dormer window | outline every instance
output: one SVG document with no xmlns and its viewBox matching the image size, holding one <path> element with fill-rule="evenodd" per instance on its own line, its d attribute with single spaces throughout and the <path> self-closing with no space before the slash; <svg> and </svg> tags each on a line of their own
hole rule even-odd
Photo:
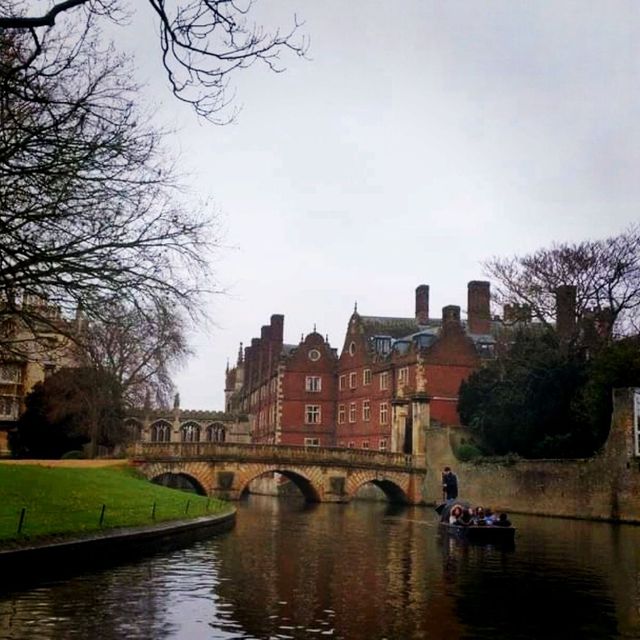
<svg viewBox="0 0 640 640">
<path fill-rule="evenodd" d="M 353 356 L 355 353 L 356 349 L 356 345 L 354 341 L 351 341 L 348 348 L 349 355 Z"/>
</svg>

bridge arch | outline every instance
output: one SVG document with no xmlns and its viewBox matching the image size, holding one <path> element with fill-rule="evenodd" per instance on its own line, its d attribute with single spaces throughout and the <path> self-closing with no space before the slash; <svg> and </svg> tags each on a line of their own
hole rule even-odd
<svg viewBox="0 0 640 640">
<path fill-rule="evenodd" d="M 367 484 L 372 484 L 383 491 L 389 502 L 399 504 L 408 504 L 411 502 L 402 481 L 397 479 L 375 475 L 368 477 L 364 477 L 358 473 L 351 485 L 348 492 L 349 499 L 352 499 L 360 489 Z"/>
<path fill-rule="evenodd" d="M 270 473 L 277 473 L 285 477 L 292 482 L 300 491 L 307 502 L 321 502 L 321 496 L 318 488 L 314 481 L 299 471 L 294 471 L 290 469 L 277 467 L 269 467 L 267 468 L 257 469 L 243 478 L 239 491 L 240 497 L 247 493 L 249 485 L 253 480 Z"/>
<path fill-rule="evenodd" d="M 150 479 L 152 483 L 161 485 L 167 487 L 186 491 L 190 491 L 206 497 L 207 493 L 205 488 L 198 479 L 189 473 L 166 471 Z"/>
</svg>

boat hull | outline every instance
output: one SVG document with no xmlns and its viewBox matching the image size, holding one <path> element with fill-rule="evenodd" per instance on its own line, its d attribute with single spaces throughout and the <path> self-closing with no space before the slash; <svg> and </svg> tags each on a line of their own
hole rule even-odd
<svg viewBox="0 0 640 640">
<path fill-rule="evenodd" d="M 503 527 L 492 525 L 487 525 L 483 526 L 473 525 L 463 526 L 441 522 L 439 525 L 441 531 L 447 534 L 472 543 L 481 544 L 504 545 L 510 545 L 514 544 L 515 536 L 515 528 L 511 526 L 509 527 Z"/>
</svg>

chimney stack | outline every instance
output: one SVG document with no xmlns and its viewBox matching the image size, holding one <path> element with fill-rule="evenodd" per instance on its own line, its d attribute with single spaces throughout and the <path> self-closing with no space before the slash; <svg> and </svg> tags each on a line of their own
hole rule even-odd
<svg viewBox="0 0 640 640">
<path fill-rule="evenodd" d="M 461 330 L 460 311 L 460 307 L 456 305 L 449 305 L 442 308 L 442 324 L 443 332 L 448 332 L 452 330 Z"/>
<path fill-rule="evenodd" d="M 421 284 L 415 289 L 415 315 L 416 321 L 419 325 L 423 325 L 427 324 L 429 317 L 429 285 Z"/>
<path fill-rule="evenodd" d="M 471 334 L 488 334 L 490 331 L 490 323 L 491 319 L 490 310 L 490 283 L 486 281 L 470 281 L 468 284 L 468 329 Z"/>
<path fill-rule="evenodd" d="M 556 290 L 556 330 L 560 339 L 568 339 L 574 334 L 576 327 L 576 307 L 577 291 L 575 286 L 571 285 L 561 285 Z"/>
</svg>

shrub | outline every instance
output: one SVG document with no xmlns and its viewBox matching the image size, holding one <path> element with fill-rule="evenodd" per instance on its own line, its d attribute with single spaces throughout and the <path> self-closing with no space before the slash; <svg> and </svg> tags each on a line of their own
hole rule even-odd
<svg viewBox="0 0 640 640">
<path fill-rule="evenodd" d="M 456 455 L 459 460 L 465 462 L 470 461 L 481 456 L 483 454 L 478 447 L 473 444 L 469 443 L 464 443 L 459 446 L 456 451 Z"/>
</svg>

